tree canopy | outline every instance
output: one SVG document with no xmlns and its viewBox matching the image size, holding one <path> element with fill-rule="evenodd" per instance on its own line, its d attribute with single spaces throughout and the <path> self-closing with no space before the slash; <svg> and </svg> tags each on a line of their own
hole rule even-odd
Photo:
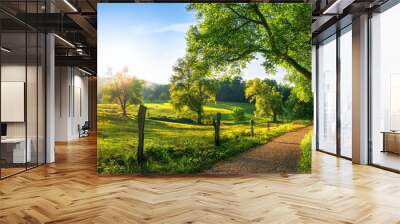
<svg viewBox="0 0 400 224">
<path fill-rule="evenodd" d="M 275 69 L 277 65 L 287 68 L 292 68 L 309 79 L 311 79 L 311 6 L 308 4 L 268 4 L 246 3 L 219 3 L 217 4 L 191 4 L 188 6 L 189 10 L 195 10 L 198 21 L 195 29 L 191 29 L 188 39 L 189 48 L 195 49 L 200 52 L 212 64 L 218 66 L 226 66 L 232 62 L 246 63 L 253 59 L 256 53 L 260 53 L 265 59 L 264 67 L 268 71 Z"/>
<path fill-rule="evenodd" d="M 215 102 L 215 97 L 217 89 L 216 81 L 213 79 L 207 66 L 193 57 L 187 56 L 184 58 L 178 60 L 176 65 L 173 68 L 175 74 L 170 78 L 170 103 L 179 111 L 186 107 L 191 111 L 196 113 L 198 124 L 201 124 L 204 113 L 203 106 L 208 103 Z"/>
<path fill-rule="evenodd" d="M 246 85 L 246 95 L 250 100 L 250 101 L 255 103 L 256 109 L 256 114 L 260 116 L 267 116 L 272 115 L 273 121 L 277 121 L 277 116 L 282 114 L 283 110 L 283 98 L 281 94 L 278 90 L 276 86 L 267 81 L 262 80 L 257 78 L 253 80 L 249 80 Z"/>
<path fill-rule="evenodd" d="M 233 68 L 243 68 L 257 56 L 261 55 L 264 60 L 263 67 L 267 73 L 274 73 L 277 67 L 284 68 L 289 74 L 289 80 L 296 86 L 295 91 L 299 100 L 309 102 L 312 97 L 310 85 L 311 75 L 311 6 L 307 4 L 268 4 L 246 3 L 214 3 L 212 4 L 190 4 L 187 9 L 195 11 L 198 23 L 190 28 L 187 35 L 188 52 L 198 54 L 209 66 L 218 71 L 222 71 Z"/>
<path fill-rule="evenodd" d="M 103 94 L 103 102 L 110 102 L 117 103 L 121 108 L 123 115 L 124 116 L 128 115 L 126 109 L 129 104 L 139 104 L 143 102 L 143 87 L 144 81 L 140 80 L 135 77 L 128 75 L 128 71 L 125 67 L 124 71 L 113 73 L 110 69 L 109 74 L 111 76 L 110 83 L 104 87 L 102 92 Z"/>
</svg>

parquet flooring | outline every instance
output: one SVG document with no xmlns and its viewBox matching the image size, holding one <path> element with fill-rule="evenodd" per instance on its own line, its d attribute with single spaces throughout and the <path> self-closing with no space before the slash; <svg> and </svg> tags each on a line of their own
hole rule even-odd
<svg viewBox="0 0 400 224">
<path fill-rule="evenodd" d="M 57 145 L 57 163 L 40 167 L 7 179 L 0 181 L 0 223 L 211 223 L 361 223 L 400 223 L 400 175 L 368 166 L 353 165 L 350 161 L 336 158 L 316 151 L 313 155 L 313 175 L 301 174 L 289 175 L 288 179 L 277 174 L 235 177 L 130 177 L 126 176 L 102 177 L 96 175 L 96 142 L 93 137 L 81 141 Z"/>
</svg>

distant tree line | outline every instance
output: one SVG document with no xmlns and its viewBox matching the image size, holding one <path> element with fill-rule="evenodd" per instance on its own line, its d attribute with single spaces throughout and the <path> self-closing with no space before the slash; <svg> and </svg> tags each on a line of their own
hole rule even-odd
<svg viewBox="0 0 400 224">
<path fill-rule="evenodd" d="M 228 77 L 224 78 L 219 81 L 219 86 L 218 90 L 216 94 L 216 100 L 218 101 L 231 102 L 249 102 L 246 98 L 245 93 L 246 83 L 241 76 L 235 76 L 233 77 Z"/>
<path fill-rule="evenodd" d="M 213 103 L 217 101 L 224 102 L 228 102 L 251 103 L 255 105 L 256 110 L 254 115 L 261 117 L 271 117 L 274 122 L 280 119 L 312 119 L 313 115 L 313 103 L 312 99 L 306 102 L 297 98 L 298 94 L 296 89 L 288 84 L 279 83 L 275 80 L 271 79 L 255 79 L 246 81 L 240 76 L 225 77 L 218 79 L 213 78 L 209 76 L 203 76 L 203 71 L 195 75 L 199 65 L 189 64 L 182 59 L 174 68 L 176 75 L 172 76 L 170 84 L 159 84 L 149 83 L 127 74 L 127 70 L 120 71 L 115 73 L 110 72 L 109 77 L 106 81 L 106 85 L 102 84 L 102 95 L 99 102 L 106 103 L 117 103 L 121 108 L 123 115 L 127 114 L 126 107 L 130 104 L 139 104 L 144 102 L 157 103 L 170 102 L 178 112 L 183 109 L 186 108 L 197 114 L 197 123 L 202 123 L 202 119 L 204 115 L 203 106 L 209 103 Z M 244 112 L 237 107 L 233 114 L 240 120 L 244 117 Z"/>
<path fill-rule="evenodd" d="M 143 90 L 143 94 L 145 102 L 159 103 L 160 102 L 166 102 L 170 100 L 169 84 L 157 84 L 151 83 L 146 85 L 145 85 Z"/>
</svg>

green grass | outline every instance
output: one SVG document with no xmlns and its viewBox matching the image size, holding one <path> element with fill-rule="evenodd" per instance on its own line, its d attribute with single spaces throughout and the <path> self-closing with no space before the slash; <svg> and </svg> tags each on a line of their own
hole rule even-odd
<svg viewBox="0 0 400 224">
<path fill-rule="evenodd" d="M 312 156 L 311 151 L 311 144 L 313 132 L 311 130 L 303 139 L 301 142 L 301 157 L 299 163 L 299 171 L 303 173 L 310 173 L 311 171 Z"/>
<path fill-rule="evenodd" d="M 268 132 L 268 126 L 264 119 L 256 119 L 255 136 L 251 138 L 248 121 L 234 123 L 231 110 L 235 107 L 244 108 L 246 120 L 250 119 L 255 108 L 251 104 L 219 102 L 205 107 L 205 123 L 210 122 L 211 117 L 218 112 L 222 114 L 221 134 L 222 142 L 221 146 L 215 147 L 213 138 L 214 130 L 211 124 L 199 125 L 190 123 L 170 122 L 151 119 L 147 119 L 145 125 L 145 144 L 144 153 L 146 161 L 142 166 L 138 166 L 136 160 L 137 138 L 137 106 L 128 106 L 128 117 L 122 117 L 119 107 L 113 104 L 98 104 L 98 126 L 99 130 L 98 139 L 98 172 L 104 174 L 127 173 L 154 173 L 171 174 L 199 172 L 210 167 L 217 162 L 228 158 L 257 145 L 267 142 L 272 138 L 297 128 L 304 127 L 304 123 L 294 123 L 282 125 L 277 128 L 275 124 L 271 125 Z M 150 103 L 146 105 L 148 109 L 147 117 L 167 117 L 171 119 L 190 118 L 195 120 L 195 116 L 186 110 L 177 115 L 169 103 Z"/>
</svg>

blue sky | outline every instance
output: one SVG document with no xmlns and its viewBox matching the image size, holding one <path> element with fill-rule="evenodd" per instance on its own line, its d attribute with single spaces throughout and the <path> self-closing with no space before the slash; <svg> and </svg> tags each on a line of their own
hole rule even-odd
<svg viewBox="0 0 400 224">
<path fill-rule="evenodd" d="M 108 67 L 112 67 L 115 72 L 127 66 L 130 74 L 142 79 L 152 82 L 162 84 L 166 84 L 173 73 L 172 68 L 177 59 L 184 56 L 186 47 L 185 34 L 189 26 L 196 23 L 194 13 L 186 10 L 186 4 L 134 3 L 116 4 L 104 3 L 98 5 L 98 73 L 100 77 L 105 75 Z M 243 73 L 245 79 L 262 78 L 268 77 L 260 65 L 263 61 L 260 59 L 251 62 Z M 280 70 L 275 77 L 278 81 L 282 80 L 284 72 Z"/>
</svg>

